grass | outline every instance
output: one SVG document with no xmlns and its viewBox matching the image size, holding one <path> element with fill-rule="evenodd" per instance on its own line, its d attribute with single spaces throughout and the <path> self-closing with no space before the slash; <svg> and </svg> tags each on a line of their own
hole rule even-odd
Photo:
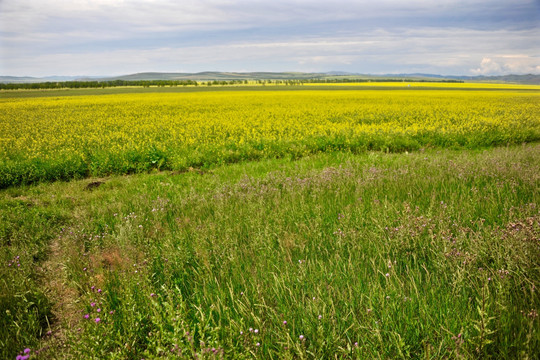
<svg viewBox="0 0 540 360">
<path fill-rule="evenodd" d="M 175 172 L 164 172 L 13 187 L 0 191 L 1 256 L 0 285 L 0 357 L 11 359 L 28 347 L 33 358 L 93 358 L 130 359 L 151 358 L 260 359 L 349 358 L 353 359 L 424 358 L 502 359 L 533 358 L 540 352 L 539 309 L 540 249 L 540 148 L 538 144 L 480 150 L 431 149 L 402 154 L 329 152 L 312 155 L 296 160 L 270 159 Z"/>
<path fill-rule="evenodd" d="M 355 90 L 401 90 L 411 87 L 415 90 L 434 90 L 438 89 L 471 90 L 479 90 L 483 91 L 488 90 L 498 91 L 513 90 L 536 92 L 540 89 L 540 85 L 533 85 L 489 83 L 444 83 L 414 82 L 410 83 L 406 82 L 375 82 L 371 83 L 327 83 L 296 85 L 292 86 L 268 84 L 263 85 L 259 84 L 237 85 L 216 85 L 210 86 L 202 85 L 198 86 L 152 87 L 128 87 L 72 89 L 13 90 L 0 90 L 0 99 L 4 98 L 8 99 L 23 98 L 69 96 L 123 94 L 154 93 L 182 93 L 216 91 L 261 91 L 278 90 L 283 91 L 287 90 L 291 91 L 308 90 L 340 90 L 344 89 Z"/>
</svg>

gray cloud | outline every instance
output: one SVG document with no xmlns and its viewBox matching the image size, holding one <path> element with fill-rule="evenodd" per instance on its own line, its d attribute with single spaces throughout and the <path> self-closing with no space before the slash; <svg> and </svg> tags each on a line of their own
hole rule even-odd
<svg viewBox="0 0 540 360">
<path fill-rule="evenodd" d="M 539 65 L 540 47 L 540 1 L 473 0 L 469 1 L 445 0 L 434 1 L 416 0 L 405 2 L 395 0 L 363 1 L 264 1 L 224 1 L 210 0 L 188 1 L 156 0 L 40 0 L 0 0 L 0 75 L 104 75 L 143 71 L 195 71 L 214 70 L 317 71 L 340 70 L 368 73 L 409 72 L 435 72 L 448 74 L 540 73 Z"/>
</svg>

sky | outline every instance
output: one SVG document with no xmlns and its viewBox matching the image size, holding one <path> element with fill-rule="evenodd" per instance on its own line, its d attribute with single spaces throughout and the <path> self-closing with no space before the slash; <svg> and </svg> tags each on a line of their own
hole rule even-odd
<svg viewBox="0 0 540 360">
<path fill-rule="evenodd" d="M 229 71 L 233 72 L 274 71 L 322 72 L 339 71 L 368 74 L 424 73 L 450 75 L 540 74 L 540 0 L 297 0 L 4 0 L 0 0 L 0 76 L 111 76 L 150 71 L 173 72 Z"/>
</svg>

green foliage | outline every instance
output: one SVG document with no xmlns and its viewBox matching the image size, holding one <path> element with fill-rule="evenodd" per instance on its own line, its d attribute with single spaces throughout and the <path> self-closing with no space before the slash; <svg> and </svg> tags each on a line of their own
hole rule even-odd
<svg viewBox="0 0 540 360">
<path fill-rule="evenodd" d="M 540 234 L 538 145 L 480 151 L 429 150 L 408 154 L 326 152 L 292 161 L 288 159 L 264 160 L 183 172 L 161 173 L 104 179 L 103 185 L 89 190 L 88 180 L 3 190 L 2 212 L 5 220 L 19 211 L 26 216 L 3 233 L 20 240 L 18 233 L 46 245 L 54 234 L 58 248 L 53 258 L 62 265 L 59 277 L 73 292 L 68 300 L 75 310 L 60 314 L 52 326 L 65 328 L 51 337 L 40 338 L 44 311 L 21 325 L 26 337 L 5 346 L 6 357 L 13 357 L 27 346 L 41 351 L 44 357 L 132 359 L 149 358 L 291 358 L 466 358 L 532 358 L 540 349 L 540 329 L 537 314 L 540 303 L 535 292 L 540 284 Z M 26 302 L 15 296 L 6 299 L 13 312 L 24 315 L 29 303 L 42 301 L 28 296 Z M 23 294 L 32 284 L 7 283 L 5 293 Z M 32 241 L 20 241 L 21 254 L 31 254 Z M 53 338 L 68 346 L 55 351 Z M 6 326 L 7 337 L 14 337 L 15 327 Z M 38 209 L 21 205 L 33 198 Z M 5 260 L 16 254 L 6 245 Z M 46 287 L 46 283 L 33 282 L 35 290 Z M 24 278 L 35 279 L 32 267 Z M 61 214 L 72 214 L 71 222 Z"/>
<path fill-rule="evenodd" d="M 219 92 L 220 85 L 237 85 L 218 80 L 206 83 L 205 94 L 150 94 L 156 90 L 146 89 L 144 95 L 3 100 L 0 121 L 0 349 L 0 358 L 12 358 L 28 348 L 32 357 L 118 359 L 163 358 L 247 359 L 370 358 L 532 358 L 540 352 L 539 299 L 536 293 L 540 277 L 539 145 L 487 149 L 491 147 L 539 140 L 537 93 L 530 91 L 392 91 L 299 91 Z M 109 177 L 113 174 L 150 173 L 133 176 Z M 91 176 L 101 179 L 61 182 Z M 273 83 L 260 80 L 260 89 Z"/>
<path fill-rule="evenodd" d="M 65 218 L 62 214 L 53 209 L 46 208 L 26 197 L 17 193 L 4 196 L 0 202 L 0 257 L 1 261 L 0 274 L 0 358 L 10 358 L 27 347 L 33 347 L 40 343 L 38 339 L 45 335 L 49 328 L 49 324 L 52 320 L 52 305 L 42 286 L 37 268 L 42 265 L 47 256 L 51 238 L 55 235 L 55 231 Z"/>
</svg>

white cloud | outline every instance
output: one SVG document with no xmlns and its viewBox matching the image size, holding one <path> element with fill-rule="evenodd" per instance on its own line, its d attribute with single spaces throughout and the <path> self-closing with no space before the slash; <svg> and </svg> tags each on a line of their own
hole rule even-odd
<svg viewBox="0 0 540 360">
<path fill-rule="evenodd" d="M 358 60 L 357 56 L 330 55 L 317 55 L 315 56 L 303 57 L 299 57 L 296 59 L 299 64 L 304 66 L 317 65 L 333 65 L 340 64 L 349 65 L 353 64 L 353 62 Z"/>
<path fill-rule="evenodd" d="M 503 71 L 501 65 L 494 61 L 490 58 L 483 58 L 480 64 L 480 67 L 476 69 L 471 70 L 474 74 L 479 75 L 488 75 L 499 74 Z"/>
<path fill-rule="evenodd" d="M 495 58 L 485 57 L 482 60 L 479 67 L 470 71 L 476 75 L 498 75 L 511 73 L 514 74 L 540 74 L 540 57 L 531 57 L 526 55 L 519 54 L 515 55 L 502 55 Z"/>
<path fill-rule="evenodd" d="M 170 71 L 181 68 L 197 71 L 229 68 L 276 71 L 289 70 L 341 70 L 361 72 L 436 72 L 445 74 L 522 72 L 538 72 L 540 26 L 533 22 L 535 5 L 529 0 L 514 0 L 511 5 L 505 0 L 443 0 L 435 2 L 426 0 L 390 0 L 368 1 L 336 0 L 332 2 L 316 0 L 64 0 L 0 0 L 0 75 L 104 75 L 136 71 Z"/>
</svg>

